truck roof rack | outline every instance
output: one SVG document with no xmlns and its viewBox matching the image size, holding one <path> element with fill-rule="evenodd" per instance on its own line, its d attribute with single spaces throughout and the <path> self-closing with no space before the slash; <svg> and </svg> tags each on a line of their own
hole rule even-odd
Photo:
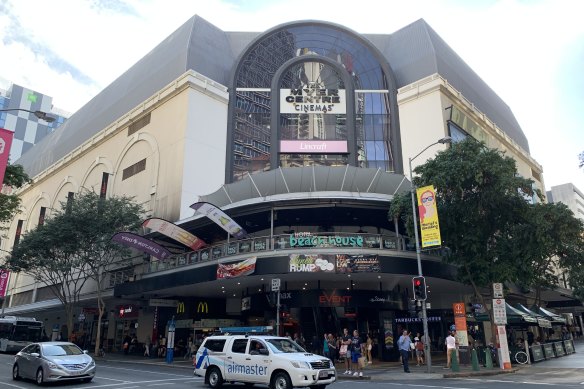
<svg viewBox="0 0 584 389">
<path fill-rule="evenodd" d="M 272 331 L 274 327 L 270 326 L 251 326 L 247 327 L 220 327 L 219 332 L 224 335 L 244 334 L 245 335 L 253 334 L 258 335 L 273 335 Z"/>
</svg>

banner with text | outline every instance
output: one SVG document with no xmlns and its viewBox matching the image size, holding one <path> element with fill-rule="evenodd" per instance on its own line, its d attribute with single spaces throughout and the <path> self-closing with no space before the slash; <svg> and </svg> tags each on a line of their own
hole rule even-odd
<svg viewBox="0 0 584 389">
<path fill-rule="evenodd" d="M 417 200 L 419 213 L 422 247 L 441 246 L 441 240 L 438 215 L 436 204 L 436 197 L 434 188 L 431 184 L 430 186 L 422 187 L 417 189 Z"/>
<path fill-rule="evenodd" d="M 238 239 L 246 237 L 247 235 L 246 231 L 240 226 L 232 219 L 226 214 L 213 204 L 205 202 L 198 202 L 191 205 L 190 208 L 194 209 L 195 211 L 203 214 L 213 221 L 227 232 Z"/>
<path fill-rule="evenodd" d="M 149 218 L 143 222 L 142 226 L 151 230 L 158 232 L 171 238 L 194 250 L 197 250 L 206 245 L 206 243 L 194 235 L 170 222 L 160 218 Z"/>
<path fill-rule="evenodd" d="M 13 138 L 13 132 L 2 128 L 0 128 L 0 191 L 1 191 L 5 173 L 6 167 L 8 163 L 11 146 Z"/>
<path fill-rule="evenodd" d="M 129 232 L 119 232 L 112 237 L 112 241 L 128 246 L 143 252 L 161 260 L 167 259 L 171 256 L 171 252 L 165 248 L 154 242 L 136 234 Z"/>
<path fill-rule="evenodd" d="M 245 260 L 233 263 L 224 264 L 222 263 L 218 264 L 217 273 L 217 279 L 222 279 L 235 278 L 252 274 L 255 272 L 255 268 L 256 262 L 257 257 L 252 257 Z"/>
<path fill-rule="evenodd" d="M 377 255 L 350 255 L 340 254 L 336 256 L 336 265 L 338 273 L 362 273 L 369 272 L 376 273 L 380 271 L 380 267 L 379 260 Z"/>
<path fill-rule="evenodd" d="M 0 297 L 5 297 L 8 286 L 10 275 L 10 271 L 4 269 L 0 269 Z"/>
<path fill-rule="evenodd" d="M 289 262 L 289 272 L 335 272 L 334 255 L 319 255 L 291 254 Z"/>
</svg>

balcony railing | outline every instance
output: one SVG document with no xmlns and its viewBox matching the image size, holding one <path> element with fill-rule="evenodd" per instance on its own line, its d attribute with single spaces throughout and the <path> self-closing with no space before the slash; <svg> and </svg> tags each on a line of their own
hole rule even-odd
<svg viewBox="0 0 584 389">
<path fill-rule="evenodd" d="M 271 251 L 307 250 L 316 249 L 354 249 L 408 251 L 414 251 L 415 247 L 407 241 L 407 238 L 375 234 L 343 233 L 300 233 L 258 237 L 230 242 L 224 242 L 187 253 L 171 256 L 168 260 L 151 262 L 146 272 L 150 273 L 162 271 L 193 264 L 213 261 L 239 255 L 248 255 Z"/>
</svg>

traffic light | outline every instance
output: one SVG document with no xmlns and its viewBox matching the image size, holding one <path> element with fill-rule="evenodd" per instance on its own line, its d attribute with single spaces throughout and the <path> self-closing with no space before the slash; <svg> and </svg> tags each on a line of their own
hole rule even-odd
<svg viewBox="0 0 584 389">
<path fill-rule="evenodd" d="M 414 299 L 420 301 L 425 301 L 427 298 L 427 292 L 425 278 L 422 276 L 416 276 L 418 277 L 413 277 L 413 289 Z"/>
</svg>

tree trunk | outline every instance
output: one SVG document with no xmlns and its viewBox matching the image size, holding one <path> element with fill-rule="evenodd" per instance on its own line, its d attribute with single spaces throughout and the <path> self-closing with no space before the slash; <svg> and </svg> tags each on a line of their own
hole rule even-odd
<svg viewBox="0 0 584 389">
<path fill-rule="evenodd" d="M 69 341 L 73 341 L 73 312 L 74 308 L 73 304 L 69 303 L 65 305 L 66 318 L 67 326 L 67 336 Z"/>
<path fill-rule="evenodd" d="M 101 342 L 102 318 L 105 311 L 105 304 L 102 297 L 100 284 L 98 281 L 97 288 L 97 294 L 98 316 L 98 321 L 96 337 L 96 342 L 95 346 L 94 355 L 99 355 L 99 351 L 101 346 Z"/>
</svg>

